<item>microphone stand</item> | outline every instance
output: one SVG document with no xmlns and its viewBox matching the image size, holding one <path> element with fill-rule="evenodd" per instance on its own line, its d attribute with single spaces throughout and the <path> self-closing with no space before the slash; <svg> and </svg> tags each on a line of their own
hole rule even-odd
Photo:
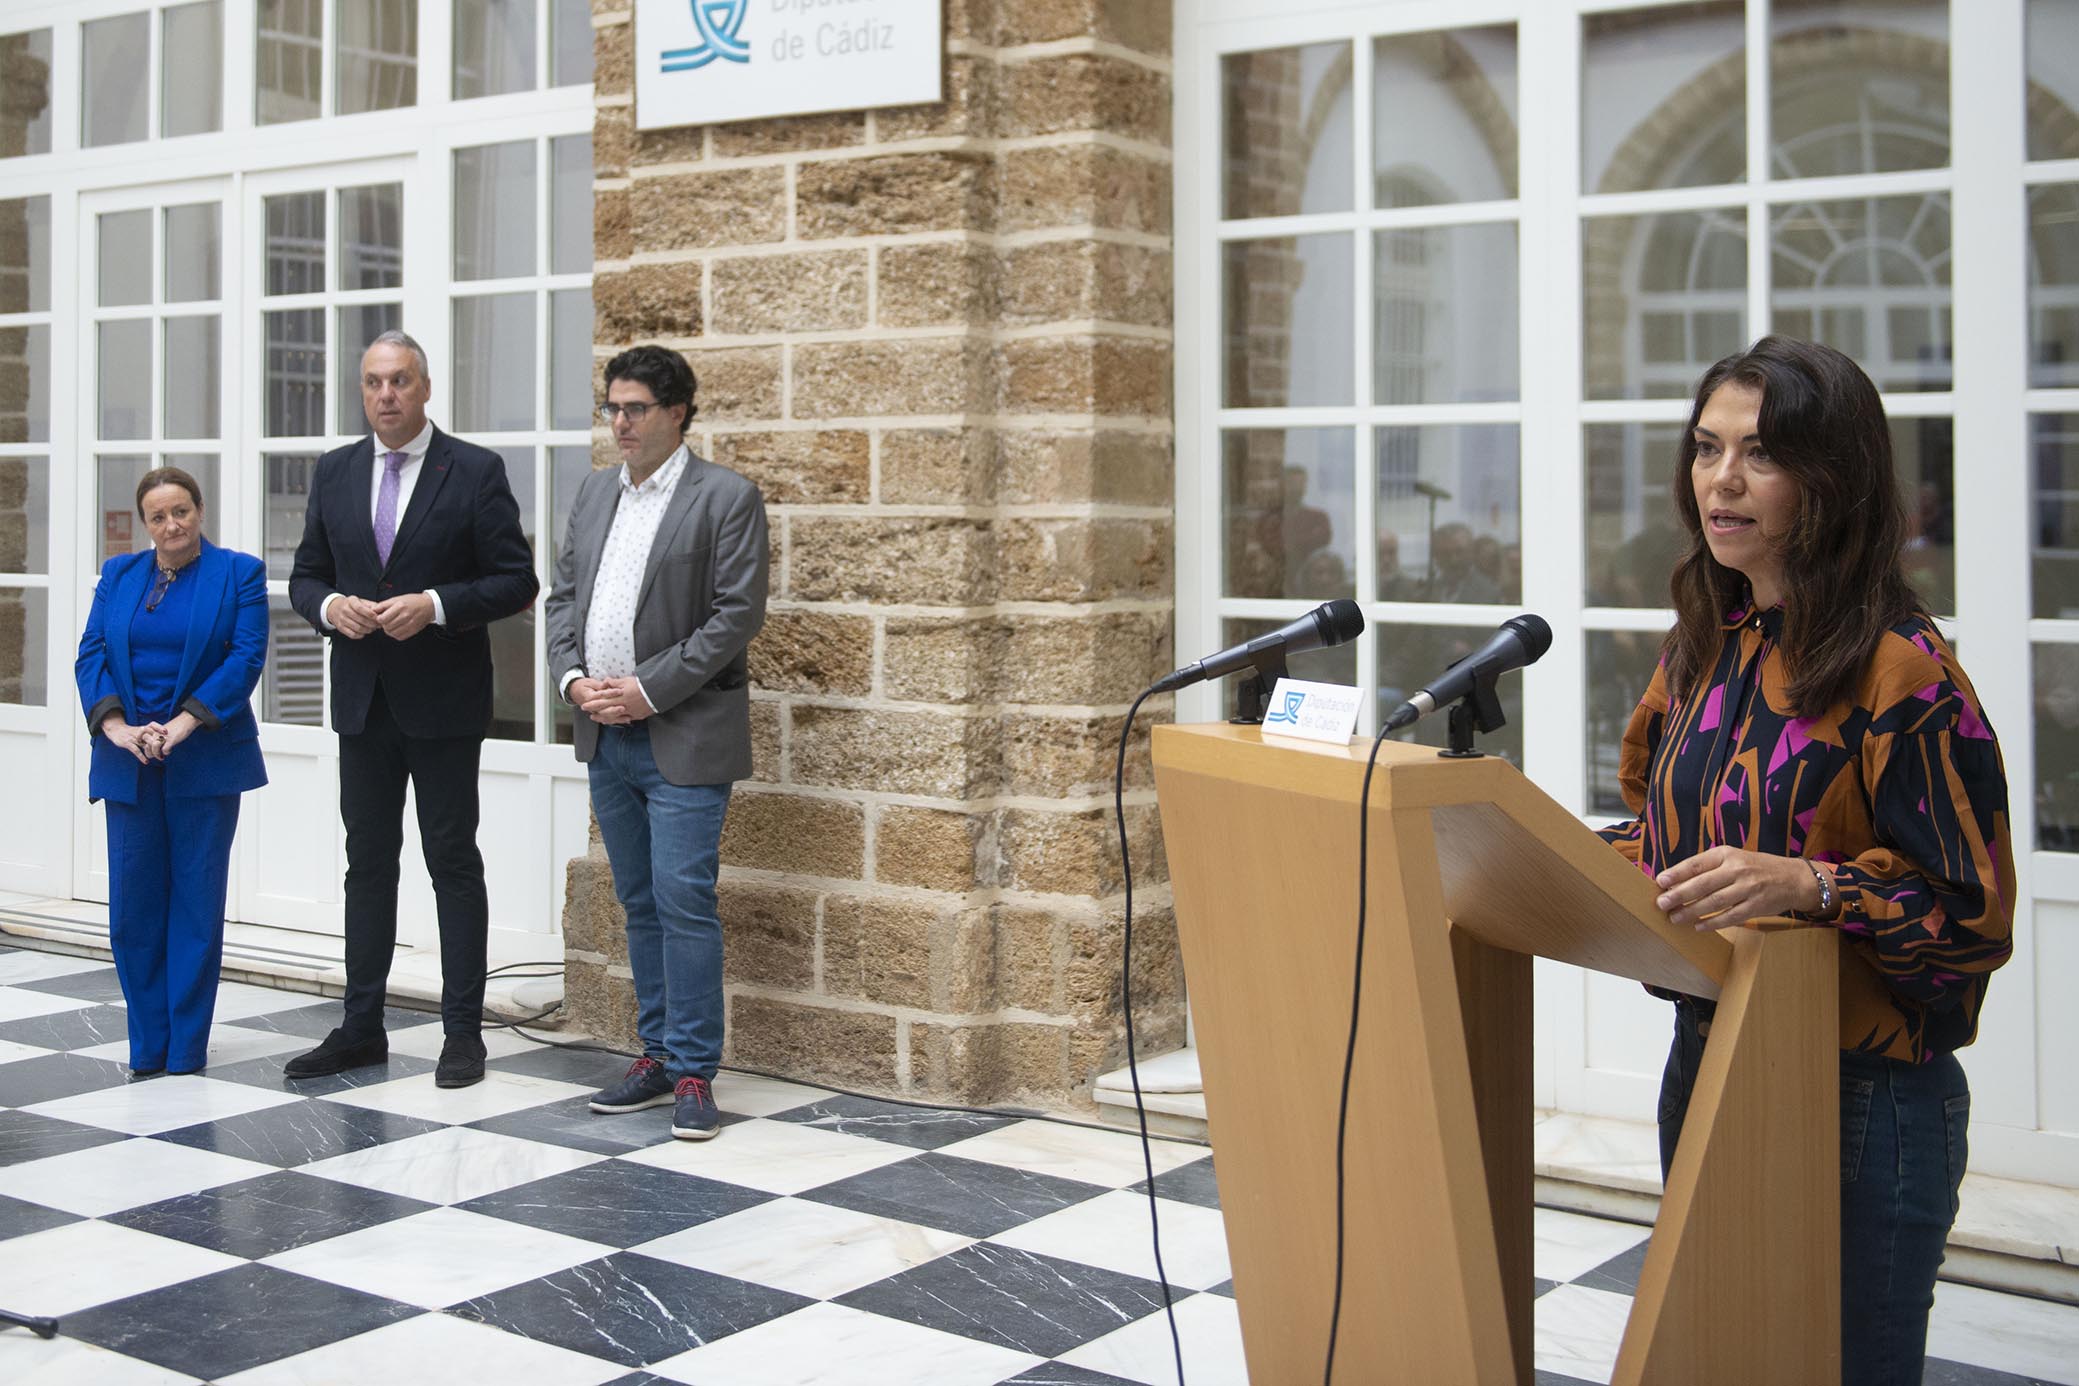
<svg viewBox="0 0 2079 1386">
<path fill-rule="evenodd" d="M 1498 673 L 1490 671 L 1477 676 L 1471 689 L 1448 710 L 1448 746 L 1438 754 L 1446 758 L 1476 758 L 1484 755 L 1474 745 L 1474 733 L 1492 734 L 1507 724 L 1496 691 Z"/>
<path fill-rule="evenodd" d="M 1240 725 L 1257 725 L 1263 722 L 1272 691 L 1278 679 L 1287 677 L 1289 672 L 1282 646 L 1257 653 L 1251 660 L 1254 672 L 1240 679 L 1236 689 L 1236 710 L 1229 722 Z"/>
</svg>

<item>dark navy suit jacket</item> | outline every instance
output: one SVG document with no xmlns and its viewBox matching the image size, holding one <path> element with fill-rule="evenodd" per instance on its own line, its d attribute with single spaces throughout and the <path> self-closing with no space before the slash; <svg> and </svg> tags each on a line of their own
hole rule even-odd
<svg viewBox="0 0 2079 1386">
<path fill-rule="evenodd" d="M 204 538 L 193 572 L 178 579 L 195 583 L 190 623 L 177 681 L 177 703 L 204 724 L 166 758 L 166 794 L 177 797 L 231 796 L 267 783 L 250 696 L 261 678 L 269 632 L 264 565 L 257 557 L 217 547 Z M 99 732 L 100 720 L 117 707 L 135 724 L 138 708 L 132 679 L 129 636 L 131 620 L 153 577 L 155 553 L 148 550 L 111 558 L 102 569 L 76 659 L 75 675 L 92 745 L 88 787 L 90 799 L 134 804 L 143 765 Z"/>
</svg>

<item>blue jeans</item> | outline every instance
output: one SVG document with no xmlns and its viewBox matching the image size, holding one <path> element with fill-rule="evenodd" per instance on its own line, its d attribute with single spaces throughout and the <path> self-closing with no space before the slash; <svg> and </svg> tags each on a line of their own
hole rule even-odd
<svg viewBox="0 0 2079 1386">
<path fill-rule="evenodd" d="M 671 1077 L 711 1079 L 720 1061 L 724 1033 L 723 940 L 716 900 L 719 846 L 731 784 L 681 786 L 666 781 L 656 764 L 645 724 L 601 727 L 597 749 L 588 767 L 591 798 L 626 921 L 630 963 L 637 1003 L 637 1030 L 646 1055 L 664 1065 Z"/>
<path fill-rule="evenodd" d="M 1928 1317 L 1966 1163 L 1970 1097 L 1963 1069 L 1952 1053 L 1918 1065 L 1874 1055 L 1844 1052 L 1840 1056 L 1842 1335 L 1843 1386 L 1917 1386 L 1921 1382 Z M 1675 1037 L 1663 1076 L 1659 1115 L 1663 1178 L 1669 1171 L 1705 1045 L 1691 1007 L 1678 1004 Z"/>
</svg>

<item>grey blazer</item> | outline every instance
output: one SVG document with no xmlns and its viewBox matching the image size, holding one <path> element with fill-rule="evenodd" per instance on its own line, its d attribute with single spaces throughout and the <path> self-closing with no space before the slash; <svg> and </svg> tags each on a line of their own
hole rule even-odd
<svg viewBox="0 0 2079 1386">
<path fill-rule="evenodd" d="M 676 784 L 716 784 L 749 777 L 752 767 L 746 649 L 764 621 L 768 579 L 768 533 L 763 501 L 755 484 L 737 473 L 691 454 L 657 531 L 646 565 L 633 621 L 637 676 L 656 709 L 648 723 L 653 753 L 664 779 Z M 593 471 L 579 486 L 545 606 L 548 674 L 558 686 L 571 670 L 585 670 L 584 636 L 594 583 L 620 498 L 621 467 Z M 577 759 L 589 762 L 597 751 L 598 725 L 581 710 L 573 710 Z"/>
</svg>

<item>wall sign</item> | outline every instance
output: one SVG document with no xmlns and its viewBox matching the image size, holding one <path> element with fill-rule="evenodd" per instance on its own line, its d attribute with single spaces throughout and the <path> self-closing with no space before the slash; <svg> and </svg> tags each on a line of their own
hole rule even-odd
<svg viewBox="0 0 2079 1386">
<path fill-rule="evenodd" d="M 817 112 L 936 102 L 942 99 L 943 37 L 942 0 L 634 0 L 636 127 L 643 130 Z"/>
</svg>

